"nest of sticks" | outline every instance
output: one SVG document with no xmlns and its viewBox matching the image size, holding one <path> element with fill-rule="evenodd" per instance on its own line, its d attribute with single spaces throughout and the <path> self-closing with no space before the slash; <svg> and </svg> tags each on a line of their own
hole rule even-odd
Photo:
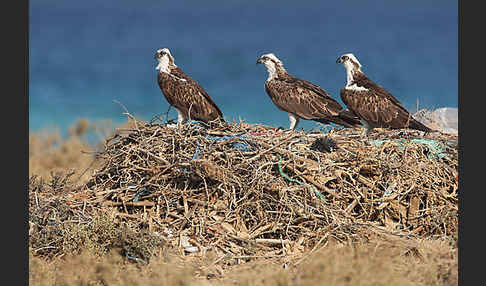
<svg viewBox="0 0 486 286">
<path fill-rule="evenodd" d="M 95 154 L 105 162 L 102 168 L 95 171 L 87 184 L 63 195 L 71 214 L 99 210 L 110 210 L 114 219 L 134 229 L 142 230 L 157 236 L 185 255 L 198 254 L 211 249 L 224 256 L 242 259 L 256 257 L 275 257 L 290 256 L 314 249 L 328 242 L 366 241 L 376 236 L 425 237 L 450 237 L 456 240 L 458 229 L 458 173 L 457 136 L 437 135 L 420 136 L 422 132 L 377 130 L 368 138 L 361 138 L 359 129 L 332 129 L 328 133 L 278 130 L 272 127 L 242 123 L 220 123 L 208 128 L 199 124 L 186 124 L 178 128 L 136 121 L 132 128 L 120 129 L 104 143 L 103 149 Z M 440 156 L 431 156 L 439 151 L 415 140 L 426 140 L 440 145 Z M 39 205 L 38 198 L 34 198 L 31 190 L 31 208 Z"/>
</svg>

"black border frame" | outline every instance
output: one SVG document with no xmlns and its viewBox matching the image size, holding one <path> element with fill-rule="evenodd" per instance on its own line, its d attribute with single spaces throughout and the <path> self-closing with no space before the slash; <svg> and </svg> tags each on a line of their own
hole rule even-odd
<svg viewBox="0 0 486 286">
<path fill-rule="evenodd" d="M 29 83 L 29 0 L 5 2 L 3 6 L 2 25 L 4 31 L 2 39 L 2 87 L 4 87 L 2 95 L 3 103 L 2 114 L 4 126 L 3 134 L 4 152 L 3 163 L 8 169 L 4 171 L 5 177 L 4 181 L 9 183 L 3 185 L 2 232 L 4 265 L 3 270 L 5 284 L 29 285 L 28 224 L 28 196 L 29 128 L 28 124 L 29 116 L 29 99 L 28 95 Z"/>
</svg>

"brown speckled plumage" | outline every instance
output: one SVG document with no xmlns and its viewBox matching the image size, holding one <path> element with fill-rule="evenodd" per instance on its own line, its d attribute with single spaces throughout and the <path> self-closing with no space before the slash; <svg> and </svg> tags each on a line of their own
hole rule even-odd
<svg viewBox="0 0 486 286">
<path fill-rule="evenodd" d="M 333 98 L 324 90 L 320 87 L 308 81 L 294 77 L 283 69 L 280 63 L 274 62 L 276 66 L 277 77 L 265 82 L 265 89 L 271 100 L 280 110 L 294 114 L 300 118 L 307 120 L 312 120 L 327 124 L 332 123 L 349 127 L 359 126 L 360 122 L 353 114 L 346 110 Z"/>
<path fill-rule="evenodd" d="M 369 79 L 361 71 L 353 71 L 353 81 L 348 85 L 355 85 L 369 90 L 357 90 L 342 88 L 340 92 L 341 98 L 347 107 L 358 117 L 364 120 L 373 128 L 377 127 L 384 128 L 390 128 L 394 129 L 409 128 L 427 132 L 433 131 L 432 130 L 412 117 L 409 113 L 396 98 L 382 87 Z"/>
<path fill-rule="evenodd" d="M 221 111 L 205 90 L 195 81 L 188 76 L 178 67 L 170 66 L 170 73 L 160 72 L 158 74 L 158 83 L 160 88 L 168 103 L 182 112 L 185 118 L 206 122 L 212 121 L 218 118 L 223 119 L 223 115 Z"/>
</svg>

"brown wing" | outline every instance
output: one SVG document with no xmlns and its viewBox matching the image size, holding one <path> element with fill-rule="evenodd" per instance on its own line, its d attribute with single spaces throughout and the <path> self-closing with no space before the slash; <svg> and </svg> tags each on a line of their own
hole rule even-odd
<svg viewBox="0 0 486 286">
<path fill-rule="evenodd" d="M 430 129 L 421 123 L 415 120 L 399 101 L 383 88 L 370 80 L 362 73 L 354 79 L 354 83 L 359 87 L 364 87 L 369 90 L 358 91 L 342 88 L 340 92 L 341 98 L 347 107 L 358 117 L 364 120 L 373 127 L 379 127 L 399 129 L 402 128 L 409 128 L 416 129 L 428 132 Z"/>
<path fill-rule="evenodd" d="M 342 106 L 324 90 L 318 86 L 310 82 L 290 76 L 284 78 L 280 77 L 266 82 L 265 87 L 267 93 L 275 105 L 283 111 L 292 113 L 303 119 L 310 120 L 314 120 L 326 123 L 332 122 L 338 124 L 350 127 L 358 123 L 357 120 L 350 118 L 341 118 L 341 114 L 344 110 Z"/>
<path fill-rule="evenodd" d="M 387 99 L 396 106 L 401 109 L 408 114 L 408 112 L 396 98 L 390 93 L 382 87 L 374 82 L 367 78 L 365 74 L 360 72 L 355 77 L 354 83 L 355 83 L 360 87 L 364 87 L 368 89 L 373 90 L 382 97 L 383 97 Z"/>
<path fill-rule="evenodd" d="M 222 112 L 203 88 L 199 84 L 184 73 L 178 68 L 172 69 L 170 74 L 164 73 L 159 73 L 158 78 L 158 82 L 161 89 L 168 102 L 183 113 L 188 118 L 205 122 L 211 121 L 217 118 L 223 119 Z"/>
</svg>

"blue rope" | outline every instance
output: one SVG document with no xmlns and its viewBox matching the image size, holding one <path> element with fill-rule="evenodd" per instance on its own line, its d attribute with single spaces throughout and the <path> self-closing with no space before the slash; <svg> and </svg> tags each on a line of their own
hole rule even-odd
<svg viewBox="0 0 486 286">
<path fill-rule="evenodd" d="M 282 165 L 282 159 L 279 155 L 279 160 L 277 164 L 279 169 L 280 174 L 286 179 L 289 181 L 298 183 L 300 185 L 304 185 L 304 182 L 294 179 L 290 177 L 286 174 L 284 173 Z M 312 186 L 311 184 L 311 186 L 315 193 L 317 197 L 321 198 L 321 199 L 325 198 L 323 194 L 316 190 L 315 186 Z"/>
<path fill-rule="evenodd" d="M 245 134 L 241 134 L 243 135 L 232 136 L 234 135 L 216 136 L 208 136 L 210 135 L 204 136 L 207 138 L 212 141 L 220 142 L 236 138 L 243 139 L 243 140 L 248 139 L 247 135 Z M 236 142 L 232 144 L 232 148 L 236 148 L 242 152 L 248 152 L 252 150 L 251 145 L 250 147 L 247 143 L 241 142 Z M 195 160 L 199 158 L 199 154 L 198 156 L 200 144 L 197 141 L 197 145 L 194 153 L 191 159 L 191 160 Z"/>
<path fill-rule="evenodd" d="M 150 192 L 145 189 L 147 188 L 143 187 L 142 189 L 136 192 L 135 196 L 132 201 L 135 202 L 137 202 L 140 196 L 144 195 L 145 194 L 149 194 Z"/>
<path fill-rule="evenodd" d="M 402 150 L 406 144 L 417 144 L 426 146 L 431 152 L 427 155 L 428 160 L 444 158 L 446 154 L 440 141 L 433 140 L 433 139 L 420 138 L 410 139 L 400 138 L 398 139 L 393 139 L 392 141 L 397 144 Z M 374 140 L 369 143 L 375 146 L 381 146 L 385 142 L 389 140 Z"/>
<path fill-rule="evenodd" d="M 191 160 L 195 160 L 195 159 L 199 158 L 198 151 L 199 153 L 199 142 L 197 142 L 197 146 L 196 147 L 195 152 L 192 157 Z"/>
<path fill-rule="evenodd" d="M 213 136 L 205 136 L 210 140 L 219 142 L 237 138 L 244 140 L 248 140 L 249 139 L 247 135 L 245 134 L 240 134 L 242 135 L 237 135 Z M 241 151 L 242 152 L 248 152 L 252 150 L 251 145 L 250 147 L 247 143 L 241 142 L 236 142 L 232 144 L 232 147 L 237 149 Z"/>
<path fill-rule="evenodd" d="M 132 260 L 136 262 L 142 262 L 146 264 L 147 264 L 149 263 L 144 260 L 133 256 L 132 257 L 129 253 L 128 255 L 128 252 L 125 252 L 125 254 L 126 258 Z"/>
</svg>

